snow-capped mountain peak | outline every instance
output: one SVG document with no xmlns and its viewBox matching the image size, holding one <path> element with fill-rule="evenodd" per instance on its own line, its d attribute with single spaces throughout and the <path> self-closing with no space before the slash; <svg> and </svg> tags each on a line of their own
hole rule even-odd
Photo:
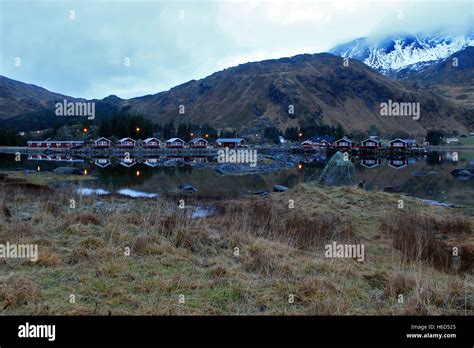
<svg viewBox="0 0 474 348">
<path fill-rule="evenodd" d="M 468 46 L 474 46 L 474 35 L 460 35 L 456 36 L 436 35 L 425 36 L 411 35 L 398 35 L 381 40 L 375 41 L 366 38 L 359 38 L 348 43 L 337 46 L 329 51 L 330 53 L 344 57 L 357 59 L 386 75 L 395 75 L 400 71 L 404 69 L 419 70 L 431 64 L 445 59 L 455 53 L 462 50 Z"/>
</svg>

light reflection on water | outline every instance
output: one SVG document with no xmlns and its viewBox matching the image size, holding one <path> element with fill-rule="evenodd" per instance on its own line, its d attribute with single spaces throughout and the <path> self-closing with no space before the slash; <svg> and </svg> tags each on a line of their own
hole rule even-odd
<svg viewBox="0 0 474 348">
<path fill-rule="evenodd" d="M 271 191 L 274 184 L 282 185 L 290 187 L 316 176 L 320 173 L 328 159 L 324 154 L 306 157 L 296 168 L 287 168 L 272 172 L 246 175 L 221 175 L 212 168 L 198 169 L 193 165 L 214 161 L 211 157 L 160 156 L 137 158 L 133 157 L 123 158 L 98 157 L 94 158 L 76 158 L 64 155 L 40 155 L 22 156 L 21 162 L 15 162 L 14 154 L 0 154 L 0 169 L 5 170 L 25 169 L 34 170 L 40 165 L 42 171 L 48 171 L 58 167 L 73 166 L 81 169 L 83 173 L 96 177 L 96 180 L 81 181 L 72 184 L 86 194 L 92 190 L 102 190 L 95 193 L 118 192 L 131 196 L 142 196 L 175 192 L 177 187 L 184 184 L 194 185 L 199 191 L 194 195 L 205 198 L 233 197 L 257 191 Z M 450 175 L 453 169 L 474 166 L 474 151 L 458 151 L 458 157 L 453 159 L 453 153 L 445 152 L 431 152 L 422 158 L 410 158 L 406 157 L 390 158 L 370 157 L 350 159 L 356 166 L 356 180 L 369 190 L 382 190 L 388 186 L 400 186 L 401 191 L 423 199 L 460 204 L 474 205 L 474 179 L 460 180 Z"/>
</svg>

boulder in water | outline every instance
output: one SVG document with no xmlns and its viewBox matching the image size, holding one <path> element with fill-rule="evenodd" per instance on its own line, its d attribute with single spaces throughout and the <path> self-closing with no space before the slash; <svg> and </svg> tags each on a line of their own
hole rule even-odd
<svg viewBox="0 0 474 348">
<path fill-rule="evenodd" d="M 453 169 L 455 170 L 451 171 L 451 175 L 462 180 L 468 179 L 472 177 L 474 177 L 474 168 L 465 168 L 461 169 Z"/>
<path fill-rule="evenodd" d="M 325 167 L 318 180 L 320 184 L 331 186 L 349 186 L 354 185 L 355 181 L 355 168 L 352 162 L 346 159 L 344 155 L 340 152 L 335 153 Z"/>
<path fill-rule="evenodd" d="M 389 193 L 400 193 L 401 191 L 401 190 L 400 186 L 388 186 L 384 188 L 383 191 Z"/>
<path fill-rule="evenodd" d="M 191 185 L 182 185 L 178 187 L 178 188 L 182 190 L 187 191 L 197 192 L 198 190 L 198 189 Z"/>
<path fill-rule="evenodd" d="M 288 190 L 288 187 L 280 185 L 274 185 L 273 187 L 273 191 L 276 192 L 283 192 Z"/>
<path fill-rule="evenodd" d="M 260 190 L 258 191 L 254 191 L 253 194 L 256 195 L 264 196 L 269 194 L 269 192 L 268 191 Z"/>
</svg>

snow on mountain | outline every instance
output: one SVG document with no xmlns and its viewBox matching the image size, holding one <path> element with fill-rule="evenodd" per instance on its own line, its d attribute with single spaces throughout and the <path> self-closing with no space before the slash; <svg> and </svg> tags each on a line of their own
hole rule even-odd
<svg viewBox="0 0 474 348">
<path fill-rule="evenodd" d="M 474 46 L 474 34 L 468 35 L 450 36 L 438 34 L 440 35 L 421 35 L 417 36 L 413 35 L 399 35 L 395 37 L 386 38 L 382 40 L 374 41 L 368 38 L 360 38 L 338 46 L 330 50 L 330 53 L 344 57 L 356 59 L 361 61 L 373 68 L 386 75 L 396 76 L 399 71 L 406 69 L 417 71 L 425 68 L 433 63 L 443 60 L 455 53 L 469 46 Z"/>
</svg>

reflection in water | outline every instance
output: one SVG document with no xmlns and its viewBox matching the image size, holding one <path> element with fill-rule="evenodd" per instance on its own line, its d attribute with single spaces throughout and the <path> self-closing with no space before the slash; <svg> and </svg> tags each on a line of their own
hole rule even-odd
<svg viewBox="0 0 474 348">
<path fill-rule="evenodd" d="M 293 168 L 287 168 L 272 172 L 243 175 L 221 175 L 215 171 L 213 166 L 196 169 L 195 164 L 216 161 L 212 157 L 194 156 L 190 157 L 176 156 L 112 157 L 103 156 L 91 158 L 72 157 L 65 154 L 21 156 L 21 162 L 16 162 L 14 154 L 0 154 L 0 169 L 7 170 L 27 169 L 32 170 L 51 171 L 60 166 L 74 166 L 97 179 L 73 183 L 78 188 L 88 192 L 101 194 L 127 189 L 147 194 L 165 194 L 176 191 L 177 187 L 184 184 L 192 185 L 200 190 L 193 195 L 204 198 L 212 198 L 233 197 L 258 191 L 271 191 L 273 185 L 279 184 L 290 187 L 318 176 L 329 159 L 326 153 L 321 152 L 301 158 L 299 163 Z M 401 192 L 425 199 L 460 204 L 474 204 L 474 179 L 460 180 L 451 175 L 451 170 L 469 167 L 474 159 L 474 152 L 460 151 L 456 152 L 431 152 L 423 157 L 408 157 L 387 158 L 370 155 L 365 157 L 352 156 L 350 160 L 356 165 L 356 181 L 365 183 L 364 188 L 371 190 L 383 190 L 388 187 L 400 187 Z"/>
<path fill-rule="evenodd" d="M 43 154 L 32 154 L 28 156 L 28 160 L 45 161 L 66 162 L 77 163 L 75 162 L 80 163 L 84 162 L 84 159 L 82 158 L 77 157 L 73 157 L 69 155 L 61 154 L 53 154 L 49 155 Z"/>
<path fill-rule="evenodd" d="M 392 159 L 388 159 L 388 166 L 389 166 L 396 169 L 400 169 L 406 167 L 408 163 L 408 158 L 390 158 Z"/>
<path fill-rule="evenodd" d="M 368 168 L 374 168 L 380 165 L 381 161 L 381 159 L 379 158 L 375 158 L 366 158 L 360 159 L 360 164 L 365 167 Z"/>
</svg>

